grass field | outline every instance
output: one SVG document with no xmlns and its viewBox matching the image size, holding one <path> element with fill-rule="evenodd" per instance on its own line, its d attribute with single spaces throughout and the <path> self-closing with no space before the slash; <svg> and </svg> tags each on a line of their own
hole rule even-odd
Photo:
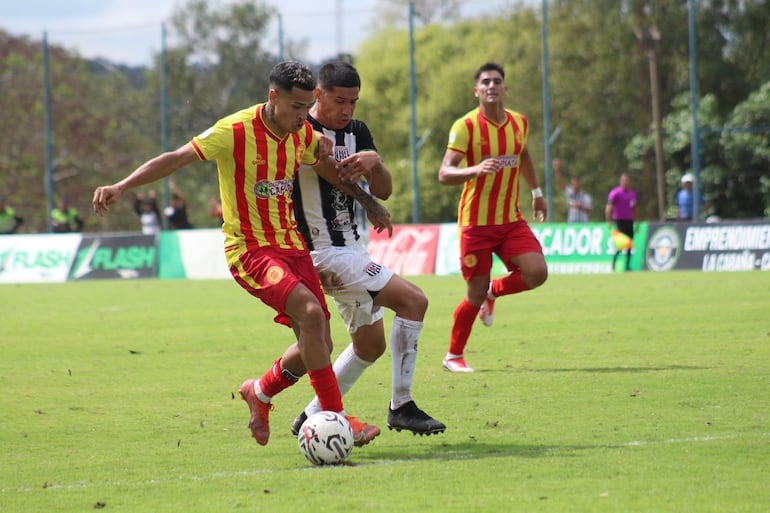
<svg viewBox="0 0 770 513">
<path fill-rule="evenodd" d="M 487 329 L 477 322 L 466 355 L 476 374 L 451 374 L 441 369 L 453 311 L 465 289 L 460 277 L 415 277 L 432 300 L 420 346 L 414 394 L 419 405 L 448 425 L 446 434 L 423 438 L 385 428 L 390 382 L 390 355 L 371 367 L 344 401 L 349 412 L 383 427 L 383 434 L 367 447 L 355 449 L 346 466 L 314 468 L 299 452 L 288 426 L 311 396 L 307 379 L 276 397 L 270 445 L 259 448 L 249 436 L 247 407 L 236 395 L 242 380 L 260 375 L 291 341 L 291 331 L 272 323 L 272 312 L 229 281 L 111 281 L 0 286 L 0 413 L 0 512 L 83 512 L 95 509 L 118 512 L 572 512 L 770 512 L 770 273 L 723 273 L 673 272 L 606 275 L 554 276 L 539 290 L 498 301 L 495 326 Z M 348 341 L 341 322 L 334 311 L 335 355 Z"/>
</svg>

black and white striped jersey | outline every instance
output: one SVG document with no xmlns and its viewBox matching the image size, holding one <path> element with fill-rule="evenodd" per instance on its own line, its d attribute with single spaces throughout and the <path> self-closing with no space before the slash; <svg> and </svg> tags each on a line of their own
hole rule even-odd
<svg viewBox="0 0 770 513">
<path fill-rule="evenodd" d="M 311 167 L 303 165 L 296 175 L 292 194 L 295 215 L 300 231 L 310 250 L 333 246 L 345 246 L 353 244 L 360 237 L 354 211 L 354 199 L 345 193 L 332 186 L 317 174 Z M 364 122 L 354 119 L 344 129 L 332 130 L 324 127 L 311 116 L 307 117 L 315 130 L 321 132 L 334 141 L 333 154 L 336 160 L 340 161 L 357 152 L 376 149 L 371 133 Z"/>
</svg>

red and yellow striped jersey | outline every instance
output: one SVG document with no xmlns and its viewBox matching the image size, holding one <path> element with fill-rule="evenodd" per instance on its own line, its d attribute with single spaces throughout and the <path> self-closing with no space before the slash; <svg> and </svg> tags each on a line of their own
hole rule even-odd
<svg viewBox="0 0 770 513">
<path fill-rule="evenodd" d="M 312 165 L 318 163 L 315 155 L 318 141 L 308 121 L 297 133 L 289 133 L 281 140 L 263 123 L 264 103 L 240 111 L 219 120 L 213 126 L 191 140 L 191 144 L 201 160 L 216 160 L 223 213 L 223 231 L 226 236 L 226 246 L 243 245 L 250 248 L 266 246 L 305 250 L 306 246 L 297 228 L 293 210 L 292 196 L 294 176 L 301 164 Z"/>
<path fill-rule="evenodd" d="M 519 159 L 526 143 L 528 131 L 528 120 L 523 114 L 506 109 L 506 121 L 500 126 L 485 118 L 478 107 L 457 120 L 452 126 L 449 137 L 448 149 L 462 153 L 467 166 L 473 166 L 488 158 L 496 158 L 502 160 L 503 166 L 495 175 L 486 175 L 465 181 L 458 209 L 458 226 L 477 226 L 498 225 L 511 223 L 522 219 L 519 207 Z"/>
</svg>

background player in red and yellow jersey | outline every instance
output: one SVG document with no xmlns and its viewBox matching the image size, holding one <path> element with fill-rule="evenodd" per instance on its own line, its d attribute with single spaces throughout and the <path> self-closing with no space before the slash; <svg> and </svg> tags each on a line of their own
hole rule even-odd
<svg viewBox="0 0 770 513">
<path fill-rule="evenodd" d="M 480 106 L 455 121 L 450 131 L 448 146 L 439 171 L 439 183 L 446 185 L 464 185 L 458 209 L 458 223 L 462 274 L 467 284 L 467 294 L 455 310 L 448 351 L 442 365 L 451 372 L 473 372 L 464 360 L 464 353 L 476 315 L 488 326 L 492 325 L 495 298 L 537 288 L 547 280 L 547 268 L 541 246 L 524 219 L 519 207 L 520 178 L 524 178 L 532 192 L 532 208 L 537 220 L 546 219 L 547 207 L 538 183 L 532 159 L 526 147 L 528 124 L 526 116 L 503 107 L 506 92 L 504 68 L 496 63 L 485 63 L 475 73 L 474 93 Z M 510 272 L 507 276 L 490 281 L 493 254 L 497 254 Z"/>
<path fill-rule="evenodd" d="M 276 321 L 293 328 L 297 339 L 260 379 L 249 379 L 242 384 L 240 392 L 250 409 L 249 427 L 255 440 L 261 445 L 267 444 L 269 437 L 269 413 L 272 397 L 293 384 L 306 372 L 324 410 L 344 412 L 340 391 L 330 360 L 332 345 L 329 326 L 329 313 L 318 277 L 293 215 L 292 194 L 294 177 L 301 164 L 316 165 L 315 169 L 331 180 L 336 179 L 336 164 L 331 155 L 331 141 L 313 131 L 306 117 L 314 101 L 315 78 L 307 66 L 297 62 L 282 62 L 270 72 L 268 101 L 227 116 L 177 150 L 164 153 L 144 163 L 127 177 L 113 185 L 99 187 L 94 191 L 93 208 L 101 216 L 126 190 L 158 180 L 197 160 L 216 160 L 222 203 L 226 258 L 233 277 L 241 287 L 277 311 Z M 348 417 L 354 432 L 356 446 L 364 445 L 380 433 L 379 428 Z"/>
</svg>

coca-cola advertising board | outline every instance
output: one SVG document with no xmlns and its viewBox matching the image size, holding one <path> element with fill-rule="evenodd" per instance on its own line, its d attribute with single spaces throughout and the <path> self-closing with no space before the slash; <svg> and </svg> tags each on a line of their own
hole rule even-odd
<svg viewBox="0 0 770 513">
<path fill-rule="evenodd" d="M 439 231 L 439 225 L 395 225 L 393 229 L 393 236 L 389 238 L 387 232 L 378 233 L 374 230 L 370 230 L 368 250 L 372 260 L 385 265 L 400 275 L 429 275 L 434 273 Z"/>
</svg>

